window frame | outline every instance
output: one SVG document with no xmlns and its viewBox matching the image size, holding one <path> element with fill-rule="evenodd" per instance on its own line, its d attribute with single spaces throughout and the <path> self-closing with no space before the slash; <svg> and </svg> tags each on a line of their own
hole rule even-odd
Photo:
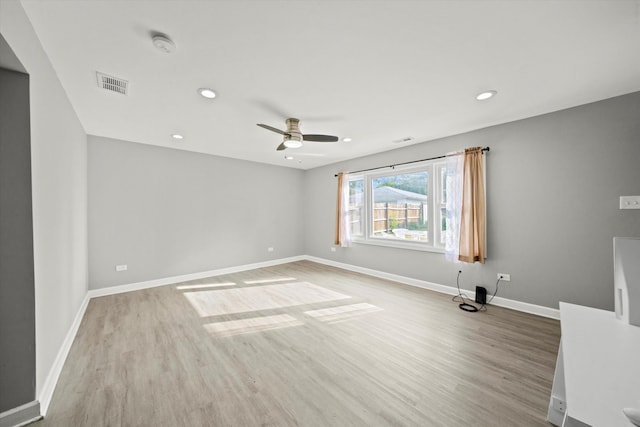
<svg viewBox="0 0 640 427">
<path fill-rule="evenodd" d="M 437 193 L 433 193 L 436 197 L 437 201 L 434 202 L 434 211 L 438 213 L 438 228 L 434 227 L 435 234 L 434 241 L 438 243 L 438 246 L 441 246 L 444 253 L 446 226 L 446 176 L 447 166 L 446 162 L 441 161 L 434 164 L 434 171 L 437 176 Z M 444 215 L 441 213 L 444 208 Z M 443 225 L 445 226 L 443 230 Z"/>
<path fill-rule="evenodd" d="M 432 252 L 445 253 L 445 243 L 440 240 L 443 233 L 440 215 L 440 209 L 443 205 L 442 183 L 441 170 L 446 167 L 446 160 L 438 159 L 407 165 L 396 166 L 391 169 L 381 169 L 352 174 L 348 178 L 349 182 L 359 180 L 363 180 L 363 208 L 361 212 L 362 230 L 362 235 L 355 235 L 351 237 L 353 243 Z M 428 222 L 427 241 L 415 240 L 404 240 L 396 238 L 380 237 L 373 236 L 373 180 L 382 177 L 415 173 L 427 172 L 427 214 Z"/>
</svg>

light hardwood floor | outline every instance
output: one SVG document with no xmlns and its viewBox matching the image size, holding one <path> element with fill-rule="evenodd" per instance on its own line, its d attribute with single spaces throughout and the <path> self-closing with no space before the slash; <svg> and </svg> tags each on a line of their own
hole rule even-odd
<svg viewBox="0 0 640 427">
<path fill-rule="evenodd" d="M 467 426 L 549 426 L 545 419 L 560 335 L 559 322 L 494 306 L 482 313 L 465 313 L 446 295 L 309 262 L 300 262 L 111 296 L 91 300 L 59 380 L 46 418 L 35 426 Z"/>
</svg>

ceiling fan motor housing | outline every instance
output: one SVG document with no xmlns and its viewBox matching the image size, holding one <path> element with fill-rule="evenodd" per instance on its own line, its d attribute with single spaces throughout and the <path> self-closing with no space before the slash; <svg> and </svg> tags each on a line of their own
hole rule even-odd
<svg viewBox="0 0 640 427">
<path fill-rule="evenodd" d="M 284 140 L 284 144 L 289 148 L 296 148 L 301 146 L 303 137 L 301 132 L 299 128 L 299 119 L 293 118 L 287 118 L 286 121 L 287 131 Z"/>
<path fill-rule="evenodd" d="M 297 136 L 302 139 L 302 135 L 301 132 L 299 128 L 299 119 L 291 118 L 287 118 L 286 121 L 287 129 L 287 133 L 293 136 Z"/>
</svg>

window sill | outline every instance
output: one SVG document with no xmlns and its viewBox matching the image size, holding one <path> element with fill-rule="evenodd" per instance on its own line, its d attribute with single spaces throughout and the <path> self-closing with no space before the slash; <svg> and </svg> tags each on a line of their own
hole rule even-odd
<svg viewBox="0 0 640 427">
<path fill-rule="evenodd" d="M 404 249 L 427 252 L 441 253 L 445 252 L 444 248 L 429 246 L 423 243 L 418 242 L 394 240 L 388 239 L 357 239 L 353 238 L 352 243 L 388 247 L 400 249 Z"/>
</svg>

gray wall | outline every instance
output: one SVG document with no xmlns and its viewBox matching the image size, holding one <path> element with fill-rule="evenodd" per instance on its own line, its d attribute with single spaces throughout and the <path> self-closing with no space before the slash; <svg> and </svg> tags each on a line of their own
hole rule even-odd
<svg viewBox="0 0 640 427">
<path fill-rule="evenodd" d="M 520 301 L 556 308 L 560 300 L 605 309 L 613 309 L 612 240 L 614 236 L 640 236 L 640 210 L 618 210 L 620 195 L 640 195 L 640 92 L 570 109 L 344 162 L 308 171 L 305 177 L 304 217 L 308 226 L 306 232 L 306 254 L 455 287 L 456 272 L 461 266 L 463 288 L 474 289 L 476 284 L 484 284 L 493 291 L 497 273 L 511 273 L 512 282 L 501 285 L 499 296 Z M 445 261 L 442 254 L 357 244 L 330 253 L 335 222 L 336 172 L 354 170 L 440 155 L 453 150 L 479 145 L 492 147 L 487 159 L 488 258 L 485 265 L 454 264 Z"/>
<path fill-rule="evenodd" d="M 0 68 L 0 348 L 11 350 L 0 353 L 0 413 L 35 400 L 35 314 L 31 180 L 30 132 L 29 119 L 29 75 Z"/>
<path fill-rule="evenodd" d="M 31 161 L 36 329 L 36 397 L 39 398 L 56 358 L 87 293 L 87 190 L 86 135 L 28 19 L 19 1 L 0 1 L 0 32 L 28 73 L 30 81 Z M 2 354 L 13 350 L 3 346 L 0 350 Z"/>
<path fill-rule="evenodd" d="M 634 163 L 640 156 L 640 92 L 583 106 L 302 172 L 295 170 L 90 136 L 89 151 L 90 189 L 89 203 L 90 253 L 90 285 L 93 289 L 161 278 L 303 254 L 307 254 L 441 284 L 454 286 L 457 269 L 463 268 L 462 285 L 469 290 L 479 283 L 493 289 L 497 272 L 512 274 L 512 282 L 501 285 L 500 297 L 556 308 L 561 300 L 610 310 L 613 306 L 612 285 L 612 236 L 640 236 L 640 212 L 618 210 L 618 196 L 640 194 L 640 169 Z M 429 157 L 474 145 L 491 146 L 487 159 L 488 227 L 488 259 L 485 265 L 451 264 L 440 254 L 359 244 L 332 253 L 336 194 L 334 173 Z M 128 264 L 129 271 L 116 273 L 115 264 Z M 276 248 L 274 253 L 265 252 L 268 245 Z"/>
<path fill-rule="evenodd" d="M 89 172 L 89 273 L 91 289 L 163 278 L 299 255 L 303 253 L 302 225 L 303 221 L 302 193 L 303 171 L 98 137 L 90 136 L 88 152 Z M 115 265 L 126 264 L 128 271 L 116 272 Z M 274 252 L 267 252 L 267 247 L 274 247 Z"/>
</svg>

